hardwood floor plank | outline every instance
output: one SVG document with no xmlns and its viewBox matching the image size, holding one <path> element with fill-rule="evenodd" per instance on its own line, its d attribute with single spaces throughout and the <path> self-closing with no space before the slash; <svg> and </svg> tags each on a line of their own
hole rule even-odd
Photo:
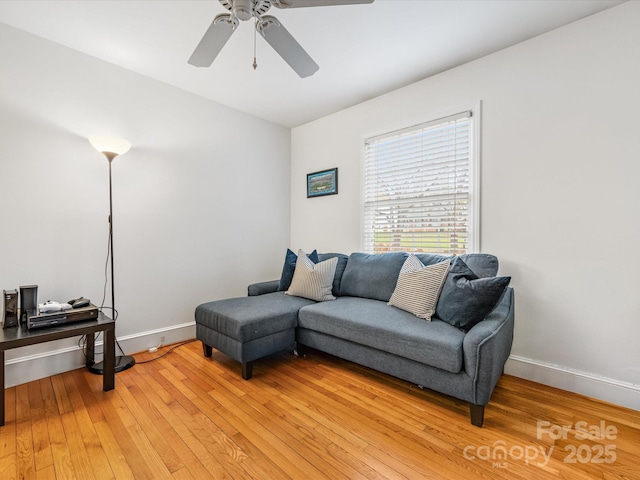
<svg viewBox="0 0 640 480">
<path fill-rule="evenodd" d="M 243 407 L 232 394 L 216 391 L 216 398 L 222 403 L 225 410 L 225 415 L 240 433 L 252 443 L 266 456 L 271 459 L 292 478 L 322 478 L 322 473 L 297 451 L 298 444 L 293 448 L 285 442 L 290 439 L 284 436 L 281 431 L 275 432 L 253 417 L 247 414 L 247 410 L 237 407 Z M 286 440 L 280 439 L 281 434 Z"/>
<path fill-rule="evenodd" d="M 16 434 L 16 469 L 26 478 L 35 478 L 35 465 L 33 441 L 33 437 L 31 427 L 31 409 L 29 401 L 29 384 L 24 384 L 16 387 L 16 419 L 17 423 Z"/>
<path fill-rule="evenodd" d="M 44 379 L 40 384 L 43 397 L 43 405 L 46 418 L 49 441 L 54 468 L 57 478 L 74 478 L 75 474 L 67 441 L 62 423 L 62 418 L 58 408 L 53 382 L 53 376 L 48 379 Z"/>
<path fill-rule="evenodd" d="M 175 477 L 178 472 L 182 471 L 184 476 L 185 467 L 189 474 L 199 478 L 206 478 L 209 473 L 200 460 L 195 456 L 193 452 L 174 427 L 175 422 L 167 419 L 155 406 L 153 401 L 146 396 L 143 389 L 145 384 L 141 387 L 135 380 L 130 388 L 132 396 L 141 408 L 144 408 L 150 418 L 153 418 L 153 424 L 159 435 L 166 440 L 166 444 L 173 450 L 174 454 L 180 461 L 183 466 L 174 471 L 168 467 Z M 167 464 L 165 453 L 160 456 Z M 169 413 L 168 408 L 165 413 Z M 130 377 L 134 378 L 133 373 Z"/>
<path fill-rule="evenodd" d="M 74 375 L 66 375 L 64 378 L 64 383 L 73 411 L 75 418 L 75 422 L 87 456 L 90 460 L 90 464 L 92 468 L 94 477 L 98 480 L 108 480 L 113 478 L 113 472 L 111 471 L 108 459 L 100 442 L 97 437 L 93 422 L 85 405 L 84 399 L 89 400 L 91 396 L 87 395 L 82 395 L 77 386 Z"/>
<path fill-rule="evenodd" d="M 110 468 L 116 479 L 135 479 L 134 474 L 128 463 L 127 458 L 123 453 L 117 438 L 105 420 L 94 423 L 94 427 L 97 437 L 101 443 L 109 461 Z"/>
<path fill-rule="evenodd" d="M 283 420 L 296 425 L 304 425 L 307 431 L 315 432 L 316 436 L 322 436 L 327 442 L 326 449 L 342 463 L 347 464 L 357 463 L 360 467 L 359 471 L 365 471 L 368 478 L 373 478 L 379 475 L 390 478 L 401 478 L 400 474 L 383 463 L 373 456 L 368 455 L 364 450 L 368 444 L 353 434 L 350 430 L 326 421 L 326 417 L 309 408 L 295 388 L 292 395 L 280 388 L 273 388 L 281 392 L 276 400 L 270 402 L 267 406 L 285 403 L 280 409 L 287 414 L 281 413 Z M 278 386 L 278 376 L 272 380 Z M 342 452 L 351 452 L 347 456 Z M 311 438 L 315 440 L 315 436 L 310 435 Z M 354 444 L 360 447 L 354 449 Z"/>
<path fill-rule="evenodd" d="M 219 412 L 220 404 L 215 401 L 216 408 L 210 408 L 212 398 L 208 395 L 203 395 L 204 391 L 199 395 L 192 396 L 192 400 L 201 411 L 197 422 L 186 422 L 192 431 L 209 450 L 216 453 L 216 458 L 233 478 L 263 478 L 265 474 L 261 469 L 246 461 L 248 457 L 244 450 L 234 440 L 237 436 L 238 430 L 228 422 L 230 415 L 226 411 Z M 197 393 L 197 388 L 191 392 Z"/>
<path fill-rule="evenodd" d="M 66 441 L 69 447 L 70 456 L 76 476 L 83 479 L 96 479 L 93 470 L 91 460 L 84 446 L 79 426 L 76 420 L 75 413 L 71 411 L 63 414 L 61 418 Z"/>
<path fill-rule="evenodd" d="M 324 385 L 328 384 L 332 386 L 326 389 L 322 389 L 324 377 L 322 376 L 312 378 L 311 382 L 314 387 L 307 393 L 313 395 L 317 392 L 322 400 L 315 403 L 326 405 L 334 411 L 340 407 L 336 405 L 344 404 L 351 414 L 357 414 L 358 406 L 342 400 L 341 395 L 340 386 L 328 381 Z M 370 420 L 384 424 L 387 420 L 385 415 L 375 415 L 370 410 L 367 414 Z M 285 368 L 283 372 L 285 376 L 281 379 L 285 382 L 292 382 L 297 379 L 293 371 L 287 372 Z M 385 438 L 390 432 L 385 432 L 383 427 L 380 431 Z M 300 387 L 293 383 L 294 391 Z M 371 444 L 371 439 L 367 439 L 367 444 Z M 350 430 L 358 432 L 357 427 Z M 327 412 L 322 412 L 321 415 L 325 416 Z M 356 418 L 354 426 L 359 422 Z M 332 405 L 333 400 L 338 402 Z M 298 382 L 297 383 L 302 384 L 305 382 Z M 395 439 L 400 439 L 397 435 Z"/>
<path fill-rule="evenodd" d="M 116 388 L 104 396 L 104 400 L 100 403 L 105 419 L 105 424 L 109 427 L 122 455 L 124 456 L 130 469 L 135 479 L 154 479 L 154 473 L 144 461 L 138 446 L 132 437 L 128 427 L 135 424 L 134 420 L 119 396 Z"/>
<path fill-rule="evenodd" d="M 320 470 L 330 475 L 334 478 L 359 478 L 360 474 L 356 471 L 350 472 L 349 465 L 324 461 L 331 441 L 315 430 L 302 427 L 299 423 L 291 422 L 293 418 L 286 409 L 281 408 L 271 399 L 267 399 L 268 395 L 263 395 L 260 399 L 253 397 L 246 396 L 245 412 L 263 424 L 265 428 L 276 434 L 279 439 L 289 439 L 286 444 L 293 443 L 298 445 L 297 451 L 308 461 L 312 463 Z"/>
<path fill-rule="evenodd" d="M 260 425 L 255 425 L 255 420 L 243 414 L 252 411 L 252 407 L 244 407 L 243 402 L 246 393 L 241 390 L 240 385 L 250 390 L 256 387 L 242 379 L 238 374 L 221 376 L 209 377 L 214 384 L 214 388 L 208 393 L 209 399 L 216 398 L 221 405 L 222 410 L 221 415 L 236 428 L 238 432 L 246 438 L 252 438 L 255 447 L 272 459 L 276 457 L 281 459 L 283 463 L 278 462 L 280 468 L 284 469 L 286 473 L 294 478 L 298 478 L 302 475 L 308 476 L 313 474 L 313 467 L 307 471 L 300 470 L 296 464 L 290 463 L 289 459 L 281 454 L 279 450 L 273 448 L 273 442 L 279 442 L 277 436 L 264 430 Z M 261 430 L 262 435 L 257 438 L 255 434 L 257 429 Z M 237 398 L 235 394 L 241 392 L 241 398 Z M 298 456 L 297 452 L 290 452 L 294 456 Z M 265 437 L 270 438 L 265 443 Z M 302 458 L 302 464 L 307 462 Z M 247 436 L 246 432 L 253 433 Z"/>
<path fill-rule="evenodd" d="M 148 402 L 144 401 L 141 406 L 138 401 L 142 393 L 133 381 L 128 388 L 120 390 L 120 395 L 126 403 L 128 408 L 136 419 L 139 425 L 144 432 L 149 442 L 157 453 L 169 472 L 174 472 L 184 467 L 184 465 L 179 456 L 169 444 L 166 438 L 157 428 L 158 417 L 154 408 L 149 408 Z"/>
<path fill-rule="evenodd" d="M 440 458 L 445 457 L 453 451 L 453 446 L 446 444 L 444 449 L 409 431 L 395 428 L 384 415 L 362 409 L 361 405 L 345 400 L 339 390 L 323 389 L 316 381 L 308 391 L 309 395 L 319 395 L 318 399 L 315 403 L 323 405 L 335 415 L 342 417 L 349 417 L 351 430 L 361 437 L 370 445 L 380 450 L 393 446 L 397 457 L 414 470 L 414 474 L 426 475 L 437 472 L 446 477 L 447 471 L 439 463 Z M 283 379 L 295 379 L 303 382 L 296 371 L 287 369 L 287 374 Z M 432 462 L 429 466 L 429 472 L 425 468 L 425 460 L 430 461 L 431 458 Z M 414 459 L 414 454 L 419 454 L 420 460 Z M 325 415 L 330 414 L 324 410 Z M 363 429 L 364 424 L 367 428 Z"/>
<path fill-rule="evenodd" d="M 186 368 L 185 373 L 189 376 L 185 383 L 192 386 L 192 390 L 198 394 L 198 399 L 194 398 L 194 402 L 211 421 L 215 423 L 228 437 L 233 439 L 234 443 L 253 461 L 248 462 L 243 460 L 241 466 L 248 476 L 247 478 L 290 478 L 274 464 L 263 452 L 244 437 L 228 420 L 223 408 L 214 398 L 216 390 L 211 388 L 211 383 L 215 376 L 215 369 L 213 377 L 209 376 L 209 368 L 201 369 Z M 201 388 L 204 384 L 206 391 Z"/>
<path fill-rule="evenodd" d="M 78 369 L 71 372 L 80 396 L 81 396 L 84 406 L 92 423 L 104 422 L 104 416 L 100 404 L 101 396 L 108 393 L 102 391 L 102 376 L 90 373 L 85 369 Z"/>
<path fill-rule="evenodd" d="M 35 479 L 38 480 L 51 480 L 56 478 L 55 469 L 53 465 L 50 465 L 46 467 L 36 471 L 36 474 Z M 0 477 L 1 478 L 11 478 L 9 477 Z"/>
<path fill-rule="evenodd" d="M 333 424 L 322 415 L 309 408 L 308 405 L 298 399 L 282 394 L 279 398 L 281 403 L 284 402 L 288 412 L 295 420 L 287 420 L 299 424 L 303 425 L 308 429 L 321 434 L 332 442 L 328 448 L 341 448 L 346 451 L 354 452 L 357 457 L 365 466 L 389 478 L 393 478 L 397 479 L 404 478 L 398 471 L 391 468 L 382 462 L 375 456 L 369 455 L 365 450 L 368 444 L 362 441 L 349 430 L 340 426 Z"/>
<path fill-rule="evenodd" d="M 162 460 L 160 452 L 156 451 L 143 430 L 140 425 L 136 424 L 128 428 L 132 439 L 135 443 L 142 457 L 137 459 L 137 461 L 144 461 L 147 467 L 153 474 L 153 479 L 171 479 L 172 475 Z"/>
<path fill-rule="evenodd" d="M 57 404 L 58 412 L 61 414 L 71 411 L 72 408 L 64 387 L 63 380 L 63 375 L 55 375 L 51 377 L 52 384 L 55 395 L 55 399 Z"/>
<path fill-rule="evenodd" d="M 16 463 L 17 459 L 15 453 L 13 453 L 0 457 L 0 478 L 5 479 L 11 479 L 18 478 L 18 471 Z"/>
<path fill-rule="evenodd" d="M 307 393 L 314 396 L 319 404 L 324 406 L 326 415 L 332 415 L 349 418 L 351 429 L 355 432 L 369 444 L 379 446 L 391 443 L 403 449 L 409 448 L 424 455 L 425 448 L 420 439 L 406 431 L 399 431 L 382 416 L 365 410 L 358 403 L 351 403 L 344 399 L 339 392 L 332 389 L 325 389 L 316 383 L 312 388 L 308 388 Z M 294 379 L 303 384 L 298 372 L 286 367 L 287 374 L 282 380 Z M 445 454 L 451 451 L 451 447 L 447 444 L 447 449 L 442 451 L 436 451 L 437 454 Z M 439 447 L 428 445 L 431 450 Z M 366 424 L 366 429 L 360 428 Z"/>
<path fill-rule="evenodd" d="M 48 428 L 45 413 L 45 395 L 43 391 L 43 385 L 49 381 L 45 379 L 29 383 L 29 395 L 31 407 L 31 424 L 33 440 L 34 458 L 36 473 L 42 470 L 46 470 L 53 465 L 53 458 L 50 445 Z"/>
<path fill-rule="evenodd" d="M 173 473 L 173 476 L 174 480 L 196 480 L 199 478 L 205 478 L 203 477 L 194 477 L 191 473 L 187 467 L 183 467 L 183 468 Z"/>
<path fill-rule="evenodd" d="M 167 419 L 171 419 L 170 425 L 165 425 L 165 430 L 170 435 L 180 440 L 184 446 L 191 451 L 191 455 L 187 452 L 187 457 L 182 457 L 187 467 L 192 474 L 201 476 L 205 472 L 213 478 L 225 478 L 226 472 L 221 466 L 213 454 L 203 444 L 201 439 L 191 431 L 187 424 L 192 415 L 184 409 L 180 403 L 175 401 L 167 402 L 162 399 L 163 395 L 154 396 L 151 399 L 154 406 L 161 415 Z M 147 391 L 146 387 L 151 379 L 149 375 L 139 375 L 134 372 L 131 374 L 142 390 Z M 173 446 L 182 449 L 179 443 L 172 443 Z M 157 389 L 157 381 L 155 393 L 160 393 L 161 391 Z"/>
<path fill-rule="evenodd" d="M 395 394 L 392 395 L 390 401 L 383 395 L 370 396 L 362 393 L 359 387 L 360 383 L 359 379 L 355 378 L 350 371 L 327 372 L 325 379 L 331 383 L 344 386 L 336 392 L 343 400 L 359 405 L 372 416 L 376 415 L 391 421 L 390 427 L 403 429 L 419 439 L 418 442 L 424 446 L 430 445 L 446 452 L 449 457 L 451 452 L 460 451 L 469 443 L 460 441 L 474 432 L 468 427 L 468 417 L 465 415 L 461 422 L 452 421 L 450 412 L 448 419 L 441 421 L 432 415 L 427 417 L 424 410 L 425 400 L 420 390 L 400 388 L 395 392 L 404 392 L 404 399 Z M 376 385 L 371 380 L 367 379 L 369 385 Z M 461 435 L 466 429 L 471 430 L 465 435 Z M 500 477 L 499 473 L 491 476 Z M 401 415 L 395 414 L 401 411 Z"/>
<path fill-rule="evenodd" d="M 15 455 L 16 451 L 16 428 L 15 415 L 12 415 L 12 421 L 6 420 L 5 425 L 0 428 L 0 458 Z M 7 403 L 8 403 L 10 396 L 13 401 L 11 405 L 15 404 L 15 387 L 7 390 L 5 394 Z"/>
</svg>

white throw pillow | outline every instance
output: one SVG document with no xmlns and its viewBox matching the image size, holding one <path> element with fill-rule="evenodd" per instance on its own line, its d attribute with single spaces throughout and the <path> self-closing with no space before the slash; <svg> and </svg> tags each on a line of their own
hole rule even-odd
<svg viewBox="0 0 640 480">
<path fill-rule="evenodd" d="M 298 257 L 292 281 L 290 287 L 285 293 L 289 295 L 302 297 L 317 301 L 336 300 L 332 293 L 332 286 L 338 261 L 337 257 L 332 258 L 316 264 L 306 256 L 303 250 L 298 250 Z"/>
<path fill-rule="evenodd" d="M 388 304 L 409 312 L 419 317 L 430 321 L 435 310 L 440 293 L 450 265 L 450 259 L 436 264 L 425 267 L 416 255 L 410 254 L 401 269 L 395 289 Z"/>
</svg>

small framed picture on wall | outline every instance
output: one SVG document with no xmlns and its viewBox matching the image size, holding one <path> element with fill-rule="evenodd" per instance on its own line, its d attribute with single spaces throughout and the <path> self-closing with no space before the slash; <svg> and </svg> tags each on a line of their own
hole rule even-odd
<svg viewBox="0 0 640 480">
<path fill-rule="evenodd" d="M 338 192 L 338 171 L 337 167 L 332 169 L 325 170 L 307 174 L 307 198 L 312 198 L 322 196 L 337 194 Z"/>
</svg>

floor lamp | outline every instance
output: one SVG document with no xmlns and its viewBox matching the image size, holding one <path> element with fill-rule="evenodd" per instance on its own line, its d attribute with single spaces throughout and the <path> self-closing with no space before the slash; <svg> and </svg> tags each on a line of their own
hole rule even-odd
<svg viewBox="0 0 640 480">
<path fill-rule="evenodd" d="M 127 152 L 131 148 L 131 144 L 128 140 L 97 135 L 91 135 L 88 139 L 93 147 L 107 158 L 109 166 L 109 232 L 111 287 L 111 303 L 114 319 L 116 318 L 114 280 L 113 216 L 112 191 L 112 177 L 111 166 L 114 158 Z M 116 357 L 115 368 L 115 373 L 131 368 L 135 363 L 135 359 L 131 356 L 123 355 Z M 103 363 L 99 362 L 93 364 L 89 369 L 92 373 L 99 374 L 103 374 Z"/>
</svg>

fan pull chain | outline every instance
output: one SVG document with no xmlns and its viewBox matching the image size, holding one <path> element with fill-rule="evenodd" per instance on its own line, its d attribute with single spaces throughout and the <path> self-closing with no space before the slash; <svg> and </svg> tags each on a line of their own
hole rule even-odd
<svg viewBox="0 0 640 480">
<path fill-rule="evenodd" d="M 258 24 L 258 20 L 256 18 L 255 22 L 254 35 L 254 53 L 253 66 L 254 70 L 256 70 L 258 65 L 257 66 L 256 53 L 256 41 Z"/>
</svg>

